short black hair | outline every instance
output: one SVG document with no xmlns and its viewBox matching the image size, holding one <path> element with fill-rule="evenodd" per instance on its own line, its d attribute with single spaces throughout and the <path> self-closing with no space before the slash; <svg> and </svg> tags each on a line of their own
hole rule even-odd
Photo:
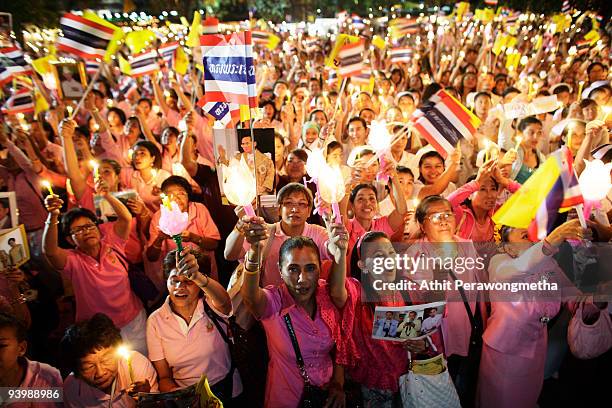
<svg viewBox="0 0 612 408">
<path fill-rule="evenodd" d="M 398 165 L 396 168 L 397 173 L 408 174 L 410 174 L 414 179 L 414 174 L 410 168 L 406 166 Z"/>
<path fill-rule="evenodd" d="M 377 195 L 377 191 L 373 184 L 369 183 L 360 183 L 353 188 L 349 196 L 349 201 L 353 204 L 356 197 L 356 195 L 363 189 L 369 189 L 374 192 L 375 195 Z"/>
<path fill-rule="evenodd" d="M 61 227 L 62 232 L 64 236 L 69 236 L 71 227 L 74 221 L 79 218 L 87 218 L 91 220 L 94 224 L 98 224 L 98 220 L 95 214 L 91 210 L 84 208 L 77 207 L 72 209 L 68 211 L 62 216 Z"/>
<path fill-rule="evenodd" d="M 176 175 L 172 175 L 163 181 L 161 185 L 161 190 L 164 191 L 171 186 L 178 186 L 184 189 L 187 193 L 190 198 L 193 192 L 192 187 L 188 181 L 183 177 Z"/>
<path fill-rule="evenodd" d="M 305 163 L 307 162 L 308 156 L 308 155 L 305 150 L 301 149 L 295 149 L 288 153 L 298 157 L 299 159 Z"/>
<path fill-rule="evenodd" d="M 598 106 L 596 102 L 593 100 L 589 98 L 588 98 L 581 100 L 579 104 L 580 109 L 583 109 L 588 107 L 591 106 L 597 107 Z"/>
<path fill-rule="evenodd" d="M 143 98 L 145 97 L 138 99 L 138 103 L 139 105 L 142 101 L 143 102 L 149 105 L 150 108 L 152 108 L 152 102 L 150 98 Z"/>
<path fill-rule="evenodd" d="M 294 249 L 298 249 L 309 248 L 315 251 L 317 255 L 318 261 L 320 266 L 321 262 L 319 249 L 315 242 L 311 238 L 303 236 L 297 236 L 295 237 L 291 237 L 284 242 L 281 246 L 279 250 L 279 267 L 283 268 L 282 267 L 286 254 L 287 254 Z"/>
<path fill-rule="evenodd" d="M 107 164 L 111 166 L 115 174 L 118 176 L 120 175 L 122 169 L 120 164 L 115 160 L 111 159 L 103 159 L 99 162 L 102 164 Z"/>
<path fill-rule="evenodd" d="M 596 67 L 596 66 L 600 66 L 604 71 L 608 69 L 608 67 L 604 64 L 598 61 L 595 61 L 588 65 L 587 69 L 586 70 L 588 76 L 592 70 L 592 69 Z"/>
<path fill-rule="evenodd" d="M 343 150 L 343 145 L 338 142 L 334 140 L 335 141 L 331 141 L 326 147 L 326 154 L 328 155 L 334 150 L 339 149 Z"/>
<path fill-rule="evenodd" d="M 520 132 L 522 132 L 530 125 L 537 124 L 542 125 L 542 122 L 534 116 L 529 116 L 520 120 L 520 121 L 517 128 Z"/>
<path fill-rule="evenodd" d="M 102 348 L 114 347 L 120 345 L 122 341 L 120 330 L 107 315 L 101 313 L 97 313 L 89 319 L 79 322 L 70 326 L 66 331 L 60 343 L 60 350 L 63 360 L 69 369 L 79 376 L 81 367 L 80 360 L 86 356 Z"/>
<path fill-rule="evenodd" d="M 191 248 L 190 253 L 194 255 L 198 264 L 199 271 L 207 275 L 211 274 L 210 273 L 210 259 L 208 255 L 198 249 Z M 172 249 L 167 253 L 162 262 L 162 267 L 164 279 L 167 280 L 172 270 L 176 268 L 176 257 L 177 249 Z M 208 268 L 208 270 L 204 269 Z"/>
<path fill-rule="evenodd" d="M 444 165 L 445 165 L 445 161 L 441 154 L 434 150 L 432 150 L 424 153 L 420 158 L 418 163 L 418 167 L 420 168 L 425 160 L 429 158 L 435 157 L 441 160 L 443 164 Z"/>
<path fill-rule="evenodd" d="M 8 239 L 8 243 L 10 244 L 12 242 L 16 242 L 16 239 L 12 237 Z"/>
<path fill-rule="evenodd" d="M 347 123 L 347 130 L 351 123 L 359 121 L 364 127 L 365 128 L 367 129 L 367 122 L 362 118 L 358 116 L 353 116 L 352 119 L 351 117 Z"/>
<path fill-rule="evenodd" d="M 124 126 L 127 120 L 126 113 L 125 115 L 124 111 L 116 107 L 112 107 L 110 108 L 109 108 L 107 113 L 107 117 L 108 119 L 108 115 L 112 112 L 118 115 L 120 119 L 121 124 Z"/>
<path fill-rule="evenodd" d="M 311 111 L 309 115 L 309 121 L 313 121 L 313 118 L 316 113 L 323 113 L 323 114 L 327 121 L 327 115 L 323 110 L 319 109 L 315 109 Z"/>
<path fill-rule="evenodd" d="M 514 87 L 508 87 L 503 91 L 502 96 L 502 97 L 506 97 L 508 95 L 512 93 L 519 93 L 520 95 L 520 90 Z"/>
<path fill-rule="evenodd" d="M 421 224 L 423 223 L 427 214 L 428 208 L 429 210 L 430 205 L 440 202 L 444 202 L 452 209 L 450 202 L 445 198 L 441 196 L 437 195 L 433 195 L 425 198 L 420 202 L 415 211 L 415 216 L 417 221 Z"/>
<path fill-rule="evenodd" d="M 487 92 L 478 92 L 474 97 L 473 102 L 474 100 L 474 104 L 476 103 L 477 99 L 484 96 L 484 97 L 488 97 L 491 101 L 491 94 Z"/>
<path fill-rule="evenodd" d="M 166 131 L 172 134 L 177 137 L 179 136 L 180 132 L 176 127 L 168 126 L 169 127 L 165 127 L 162 131 L 162 134 Z"/>
<path fill-rule="evenodd" d="M 277 194 L 277 202 L 280 206 L 285 198 L 290 195 L 296 193 L 302 193 L 306 198 L 308 202 L 309 208 L 311 209 L 313 205 L 313 198 L 312 193 L 307 187 L 299 183 L 293 182 L 289 183 L 280 189 Z"/>
<path fill-rule="evenodd" d="M 560 84 L 562 85 L 558 85 L 553 91 L 553 95 L 557 95 L 563 92 L 570 92 L 570 88 L 569 85 L 564 84 Z"/>
<path fill-rule="evenodd" d="M 4 312 L 0 312 L 0 329 L 9 328 L 14 330 L 17 341 L 20 342 L 25 341 L 27 337 L 27 330 L 25 324 L 15 316 L 9 313 Z"/>
<path fill-rule="evenodd" d="M 162 159 L 161 154 L 157 146 L 153 142 L 146 140 L 142 140 L 137 142 L 132 146 L 132 150 L 135 152 L 140 146 L 148 150 L 150 154 L 154 159 L 153 167 L 159 170 L 162 166 Z M 133 159 L 132 161 L 132 168 L 133 166 Z"/>
</svg>

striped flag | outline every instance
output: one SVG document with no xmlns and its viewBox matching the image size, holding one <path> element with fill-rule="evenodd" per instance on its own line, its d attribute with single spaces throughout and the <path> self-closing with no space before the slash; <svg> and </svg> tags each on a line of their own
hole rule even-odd
<svg viewBox="0 0 612 408">
<path fill-rule="evenodd" d="M 30 91 L 26 89 L 22 89 L 17 91 L 10 97 L 9 97 L 5 103 L 1 108 L 2 113 L 6 115 L 12 115 L 20 113 L 30 113 L 34 112 L 35 105 Z"/>
<path fill-rule="evenodd" d="M 268 49 L 273 50 L 277 47 L 280 42 L 280 38 L 274 34 L 266 31 L 256 30 L 251 31 L 253 44 L 256 44 L 266 46 Z"/>
<path fill-rule="evenodd" d="M 226 128 L 230 127 L 234 127 L 236 123 L 240 120 L 240 105 L 234 103 L 218 102 L 205 102 L 204 98 L 201 98 L 198 104 L 204 111 L 212 116 Z"/>
<path fill-rule="evenodd" d="M 103 20 L 96 16 L 96 18 L 103 21 L 95 21 L 94 16 L 87 15 L 91 17 L 79 16 L 71 13 L 67 13 L 60 19 L 60 27 L 62 31 L 62 35 L 57 39 L 57 49 L 86 59 L 109 59 L 113 49 L 117 46 L 116 41 L 124 36 L 122 30 Z"/>
<path fill-rule="evenodd" d="M 134 90 L 137 89 L 137 85 L 136 80 L 135 80 L 129 76 L 123 76 L 121 80 L 119 82 L 119 94 L 125 96 L 127 95 Z M 117 97 L 119 96 L 118 94 Z"/>
<path fill-rule="evenodd" d="M 477 129 L 481 121 L 457 100 L 445 91 L 441 90 L 435 94 L 419 109 L 414 112 L 411 119 L 416 130 L 445 158 L 454 150 L 461 139 L 471 140 Z"/>
<path fill-rule="evenodd" d="M 492 6 L 496 6 L 498 4 L 498 0 L 486 0 L 484 1 L 485 5 Z"/>
<path fill-rule="evenodd" d="M 360 41 L 342 46 L 338 54 L 339 62 L 338 76 L 349 77 L 358 75 L 361 73 L 363 66 L 363 59 L 362 55 L 365 46 L 363 40 L 358 40 Z"/>
<path fill-rule="evenodd" d="M 577 41 L 576 44 L 576 50 L 578 55 L 583 55 L 589 52 L 590 47 L 590 43 L 587 39 L 582 41 Z"/>
<path fill-rule="evenodd" d="M 25 62 L 25 56 L 22 50 L 16 47 L 6 47 L 4 48 L 0 48 L 0 86 L 1 86 L 18 76 L 30 76 L 33 72 L 32 68 Z"/>
<path fill-rule="evenodd" d="M 571 9 L 570 1 L 568 0 L 564 0 L 562 4 L 561 11 L 562 13 L 566 13 L 570 11 Z"/>
<path fill-rule="evenodd" d="M 131 70 L 130 75 L 133 77 L 137 77 L 146 75 L 150 75 L 159 70 L 160 68 L 157 62 L 157 52 L 154 50 L 149 51 L 131 56 L 129 62 Z"/>
<path fill-rule="evenodd" d="M 598 159 L 603 161 L 603 159 L 608 152 L 612 150 L 612 144 L 608 143 L 609 144 L 604 144 L 599 146 L 591 151 L 591 155 L 594 159 Z"/>
<path fill-rule="evenodd" d="M 392 64 L 399 63 L 407 63 L 411 61 L 413 55 L 413 51 L 412 47 L 393 47 L 389 52 L 390 59 Z"/>
<path fill-rule="evenodd" d="M 390 35 L 394 38 L 398 38 L 408 34 L 417 34 L 420 30 L 420 23 L 418 23 L 416 18 L 399 18 L 389 21 L 389 30 Z"/>
<path fill-rule="evenodd" d="M 355 14 L 353 16 L 352 14 L 351 20 L 353 27 L 353 29 L 361 30 L 365 28 L 367 26 L 366 25 L 363 18 Z"/>
<path fill-rule="evenodd" d="M 372 72 L 371 68 L 367 67 L 368 68 L 363 68 L 359 74 L 351 78 L 351 82 L 354 84 L 365 85 L 369 85 L 371 80 Z"/>
<path fill-rule="evenodd" d="M 255 69 L 253 63 L 253 58 L 251 38 L 251 32 L 247 31 L 226 35 L 201 35 L 200 40 L 204 70 L 205 102 L 231 102 L 252 107 L 257 107 L 255 86 Z"/>
<path fill-rule="evenodd" d="M 534 219 L 528 227 L 528 234 L 531 241 L 538 241 L 544 239 L 554 228 L 557 217 L 560 209 L 569 208 L 585 202 L 584 200 L 576 177 L 572 165 L 572 158 L 570 150 L 565 146 L 552 154 L 547 160 L 550 166 L 555 166 L 558 173 L 558 175 L 552 187 L 548 192 L 545 198 L 540 204 L 538 208 Z"/>
<path fill-rule="evenodd" d="M 327 82 L 328 86 L 332 87 L 337 85 L 338 83 L 338 75 L 336 70 L 334 69 L 327 68 L 329 71 Z"/>
<path fill-rule="evenodd" d="M 173 61 L 175 54 L 176 49 L 178 48 L 179 44 L 178 42 L 170 42 L 158 48 L 158 53 L 164 60 L 167 67 L 171 67 L 173 65 Z"/>
<path fill-rule="evenodd" d="M 96 61 L 92 60 L 85 61 L 85 65 L 86 73 L 90 75 L 95 75 L 96 73 L 100 68 L 100 63 Z"/>
</svg>

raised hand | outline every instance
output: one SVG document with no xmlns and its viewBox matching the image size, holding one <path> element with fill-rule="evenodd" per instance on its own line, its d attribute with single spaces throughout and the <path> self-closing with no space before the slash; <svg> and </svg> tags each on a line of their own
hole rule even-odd
<svg viewBox="0 0 612 408">
<path fill-rule="evenodd" d="M 55 215 L 59 215 L 61 211 L 61 209 L 63 205 L 63 201 L 59 196 L 52 194 L 45 196 L 45 207 L 49 213 Z"/>
</svg>

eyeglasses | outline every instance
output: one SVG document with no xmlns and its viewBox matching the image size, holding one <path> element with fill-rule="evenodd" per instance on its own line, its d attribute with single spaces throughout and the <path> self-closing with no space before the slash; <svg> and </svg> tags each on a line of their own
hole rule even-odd
<svg viewBox="0 0 612 408">
<path fill-rule="evenodd" d="M 446 222 L 450 220 L 455 215 L 451 212 L 445 212 L 441 213 L 435 213 L 424 218 L 428 220 L 432 223 L 432 224 L 437 225 L 441 223 L 442 222 Z"/>
<path fill-rule="evenodd" d="M 293 203 L 295 202 L 288 202 L 286 201 L 281 204 L 284 207 L 291 209 L 291 208 L 295 208 L 300 210 L 304 210 L 308 208 L 309 204 L 305 202 Z"/>
<path fill-rule="evenodd" d="M 73 235 L 81 235 L 85 233 L 93 230 L 97 228 L 98 227 L 94 224 L 87 224 L 82 226 L 74 228 L 69 232 Z"/>
</svg>

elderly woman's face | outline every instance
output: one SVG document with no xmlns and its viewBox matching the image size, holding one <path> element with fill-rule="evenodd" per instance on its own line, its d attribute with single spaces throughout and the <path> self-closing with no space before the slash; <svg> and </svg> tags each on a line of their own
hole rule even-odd
<svg viewBox="0 0 612 408">
<path fill-rule="evenodd" d="M 79 376 L 83 380 L 90 385 L 98 389 L 103 390 L 110 388 L 118 372 L 118 360 L 119 358 L 116 347 L 104 347 L 96 350 L 88 354 L 80 359 Z"/>
<path fill-rule="evenodd" d="M 188 193 L 182 186 L 171 184 L 165 188 L 164 193 L 173 201 L 177 203 L 182 212 L 188 212 L 189 200 Z"/>
<path fill-rule="evenodd" d="M 187 307 L 197 301 L 200 293 L 200 288 L 191 280 L 182 275 L 178 274 L 178 270 L 174 269 L 170 273 L 167 282 L 167 287 L 172 304 L 178 307 Z"/>
<path fill-rule="evenodd" d="M 430 242 L 450 242 L 454 240 L 453 237 L 455 232 L 456 226 L 455 218 L 449 203 L 445 201 L 439 201 L 431 203 L 428 207 L 425 218 L 421 225 L 422 230 Z"/>
<path fill-rule="evenodd" d="M 280 262 L 281 276 L 287 287 L 289 292 L 298 304 L 308 302 L 315 294 L 320 273 L 320 264 L 318 255 L 313 248 L 307 247 L 302 248 L 296 248 L 284 254 Z"/>
</svg>

